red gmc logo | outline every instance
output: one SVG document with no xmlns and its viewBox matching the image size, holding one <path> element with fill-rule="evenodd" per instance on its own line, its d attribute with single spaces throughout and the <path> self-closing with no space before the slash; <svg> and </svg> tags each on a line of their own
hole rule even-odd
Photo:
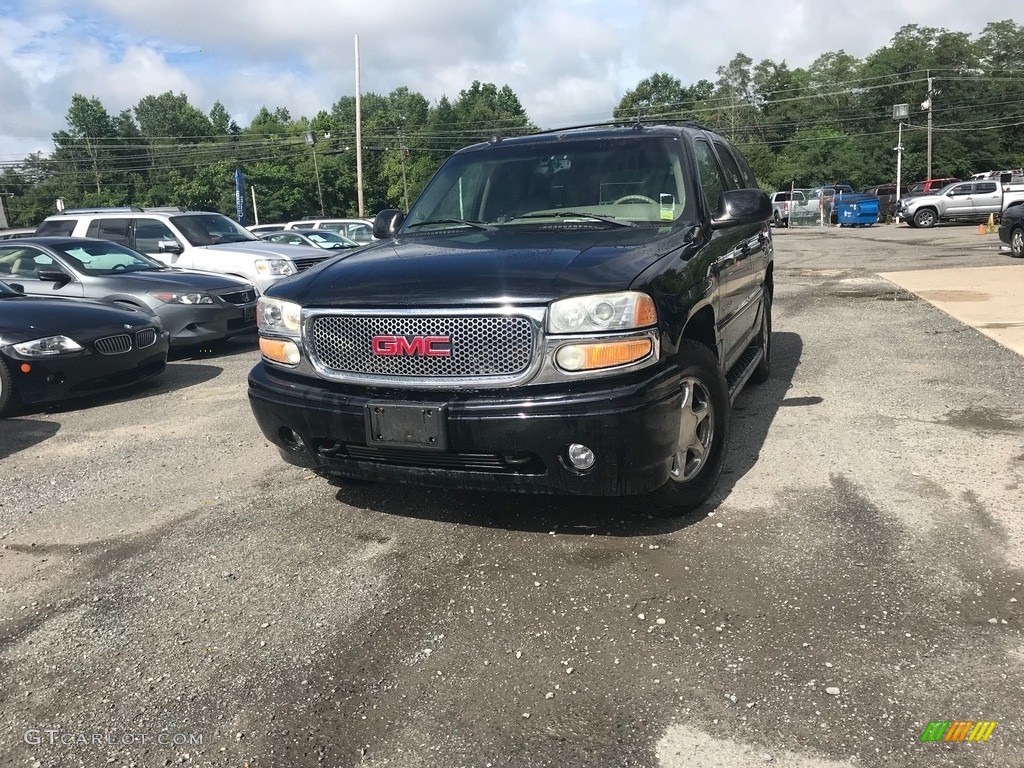
<svg viewBox="0 0 1024 768">
<path fill-rule="evenodd" d="M 381 356 L 441 356 L 446 357 L 451 356 L 452 352 L 450 336 L 403 336 L 382 335 L 373 337 L 372 342 L 373 354 Z"/>
</svg>

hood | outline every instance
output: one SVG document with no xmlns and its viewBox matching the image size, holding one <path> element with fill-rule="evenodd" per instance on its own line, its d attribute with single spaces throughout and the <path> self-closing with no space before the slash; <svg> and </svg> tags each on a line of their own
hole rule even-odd
<svg viewBox="0 0 1024 768">
<path fill-rule="evenodd" d="M 80 341 L 93 339 L 124 332 L 126 324 L 136 328 L 157 326 L 158 322 L 151 314 L 128 308 L 116 307 L 106 303 L 72 299 L 57 298 L 53 299 L 24 296 L 0 298 L 0 346 L 48 336 L 63 334 Z"/>
<path fill-rule="evenodd" d="M 273 243 L 261 240 L 234 243 L 226 243 L 202 247 L 205 249 L 220 252 L 239 253 L 249 255 L 255 258 L 283 258 L 295 260 L 324 259 L 328 258 L 334 254 L 327 250 L 315 247 Z"/>
<path fill-rule="evenodd" d="M 402 237 L 352 251 L 269 289 L 268 294 L 309 306 L 366 307 L 476 305 L 507 303 L 537 304 L 572 295 L 625 289 L 643 270 L 672 250 L 678 251 L 682 239 L 674 228 L 648 227 L 614 229 L 586 227 L 572 230 L 563 225 L 556 229 L 507 229 L 489 232 L 475 230 Z"/>
<path fill-rule="evenodd" d="M 252 287 L 250 283 L 241 279 L 221 274 L 197 271 L 175 269 L 171 270 L 147 271 L 116 273 L 93 278 L 89 281 L 101 282 L 107 291 L 120 291 L 126 293 L 136 293 L 157 290 L 167 290 L 180 291 L 184 289 L 206 291 L 239 290 L 246 286 Z"/>
</svg>

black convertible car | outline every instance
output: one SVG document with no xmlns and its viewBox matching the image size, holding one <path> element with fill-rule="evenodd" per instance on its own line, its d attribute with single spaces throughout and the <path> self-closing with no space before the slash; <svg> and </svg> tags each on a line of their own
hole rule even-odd
<svg viewBox="0 0 1024 768">
<path fill-rule="evenodd" d="M 168 337 L 158 318 L 145 312 L 92 301 L 29 297 L 0 281 L 0 416 L 4 416 L 16 402 L 31 404 L 75 398 L 134 384 L 160 373 L 165 367 L 169 348 Z"/>
</svg>

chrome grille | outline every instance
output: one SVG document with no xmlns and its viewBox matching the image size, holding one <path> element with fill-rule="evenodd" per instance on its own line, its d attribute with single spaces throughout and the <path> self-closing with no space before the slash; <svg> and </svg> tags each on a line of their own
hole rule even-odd
<svg viewBox="0 0 1024 768">
<path fill-rule="evenodd" d="M 132 350 L 132 337 L 128 334 L 119 334 L 117 335 L 101 338 L 95 342 L 95 346 L 98 352 L 107 355 L 121 354 Z"/>
<path fill-rule="evenodd" d="M 157 339 L 157 334 L 155 330 L 151 328 L 148 328 L 137 331 L 135 339 L 137 348 L 142 349 L 154 345 Z"/>
<path fill-rule="evenodd" d="M 256 301 L 256 294 L 254 289 L 223 293 L 219 294 L 220 298 L 229 303 L 237 305 L 247 304 Z"/>
<path fill-rule="evenodd" d="M 389 379 L 421 378 L 465 379 L 514 376 L 522 374 L 529 368 L 534 355 L 534 334 L 529 317 L 502 315 L 429 316 L 379 316 L 323 315 L 314 317 L 307 326 L 307 342 L 316 361 L 330 375 L 343 376 L 347 374 Z M 373 351 L 373 339 L 377 336 L 413 337 L 428 336 L 445 336 L 451 339 L 451 356 L 429 356 L 417 354 L 376 355 Z"/>
</svg>

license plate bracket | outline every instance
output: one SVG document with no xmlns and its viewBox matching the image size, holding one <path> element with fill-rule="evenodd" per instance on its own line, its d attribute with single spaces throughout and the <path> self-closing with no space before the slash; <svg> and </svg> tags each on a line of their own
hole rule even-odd
<svg viewBox="0 0 1024 768">
<path fill-rule="evenodd" d="M 245 307 L 243 311 L 243 322 L 256 322 L 256 306 L 250 307 Z"/>
<path fill-rule="evenodd" d="M 442 403 L 367 403 L 365 411 L 366 441 L 368 446 L 412 448 L 444 451 L 447 447 L 447 406 Z"/>
</svg>

